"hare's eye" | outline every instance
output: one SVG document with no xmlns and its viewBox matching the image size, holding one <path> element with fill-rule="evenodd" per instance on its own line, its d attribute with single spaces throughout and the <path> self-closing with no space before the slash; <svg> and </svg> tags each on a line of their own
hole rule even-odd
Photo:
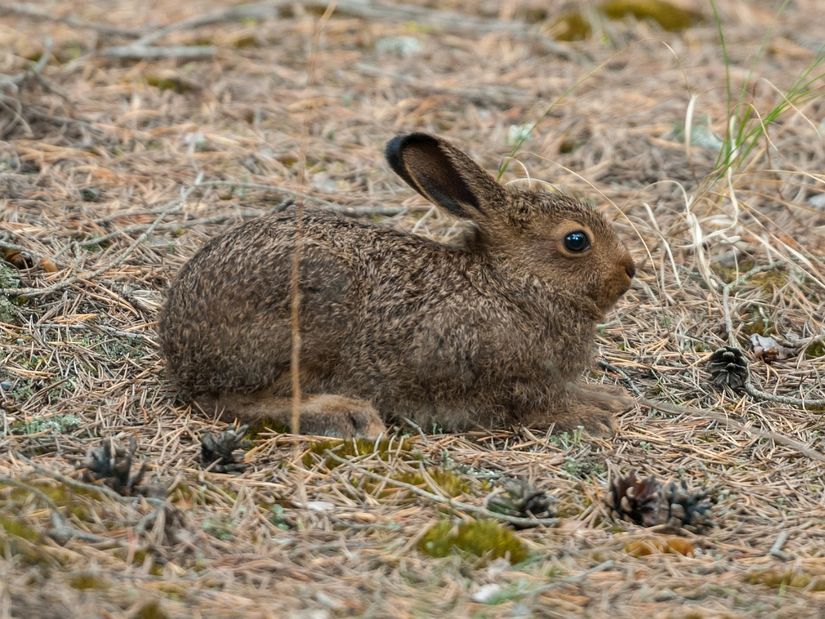
<svg viewBox="0 0 825 619">
<path fill-rule="evenodd" d="M 590 247 L 590 241 L 586 233 L 582 231 L 575 231 L 567 234 L 564 238 L 564 246 L 568 251 L 577 253 L 584 251 Z"/>
</svg>

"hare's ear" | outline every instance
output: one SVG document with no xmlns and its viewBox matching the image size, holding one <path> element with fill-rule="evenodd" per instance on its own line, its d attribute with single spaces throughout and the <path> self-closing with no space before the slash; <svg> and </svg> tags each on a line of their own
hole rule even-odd
<svg viewBox="0 0 825 619">
<path fill-rule="evenodd" d="M 396 173 L 415 190 L 430 201 L 457 216 L 475 220 L 484 219 L 488 210 L 502 205 L 506 191 L 492 177 L 464 153 L 439 137 L 423 133 L 412 133 L 395 137 L 387 144 L 385 153 L 387 161 Z"/>
</svg>

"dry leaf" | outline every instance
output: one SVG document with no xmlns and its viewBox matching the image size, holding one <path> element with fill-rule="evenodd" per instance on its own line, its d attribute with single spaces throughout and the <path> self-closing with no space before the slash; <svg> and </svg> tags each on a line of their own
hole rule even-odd
<svg viewBox="0 0 825 619">
<path fill-rule="evenodd" d="M 794 355 L 791 349 L 781 346 L 774 338 L 757 334 L 751 334 L 751 343 L 752 349 L 756 358 L 768 363 L 775 360 L 784 360 Z"/>
</svg>

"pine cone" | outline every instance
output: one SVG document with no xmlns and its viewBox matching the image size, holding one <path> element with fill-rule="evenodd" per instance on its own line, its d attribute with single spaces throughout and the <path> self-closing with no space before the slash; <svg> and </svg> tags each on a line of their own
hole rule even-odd
<svg viewBox="0 0 825 619">
<path fill-rule="evenodd" d="M 553 516 L 552 504 L 553 500 L 545 491 L 535 489 L 527 481 L 519 480 L 506 485 L 503 489 L 498 489 L 488 496 L 486 502 L 487 509 L 494 512 L 511 516 L 525 518 L 548 518 Z M 519 529 L 530 528 L 531 525 L 521 525 L 511 524 L 514 528 Z"/>
<path fill-rule="evenodd" d="M 748 363 L 742 351 L 735 347 L 727 346 L 717 350 L 710 356 L 707 367 L 711 374 L 711 382 L 718 387 L 723 387 L 727 386 L 735 390 L 741 389 L 748 380 Z"/>
<path fill-rule="evenodd" d="M 125 448 L 119 446 L 110 438 L 105 439 L 96 447 L 91 448 L 83 466 L 85 470 L 82 476 L 86 482 L 101 481 L 106 485 L 120 494 L 126 496 L 144 493 L 140 485 L 146 470 L 146 465 L 143 461 L 137 470 L 133 471 L 134 455 L 136 451 L 136 439 L 132 436 L 129 441 L 129 446 Z"/>
<path fill-rule="evenodd" d="M 211 467 L 214 471 L 223 473 L 228 472 L 236 472 L 244 470 L 243 453 L 250 443 L 244 438 L 248 428 L 247 424 L 236 428 L 231 427 L 218 434 L 204 433 L 201 438 L 201 462 L 204 467 Z"/>
<path fill-rule="evenodd" d="M 637 478 L 635 472 L 631 472 L 628 476 L 615 479 L 610 482 L 606 502 L 611 509 L 619 518 L 631 521 L 642 526 L 649 527 L 660 523 L 660 513 L 661 483 L 653 476 L 641 481 Z"/>
<path fill-rule="evenodd" d="M 662 493 L 663 505 L 662 514 L 664 522 L 675 528 L 683 527 L 689 530 L 698 531 L 712 527 L 714 523 L 709 516 L 709 512 L 716 500 L 715 497 L 710 496 L 710 492 L 703 489 L 697 492 L 690 492 L 684 479 L 677 483 L 672 481 L 665 487 Z"/>
</svg>

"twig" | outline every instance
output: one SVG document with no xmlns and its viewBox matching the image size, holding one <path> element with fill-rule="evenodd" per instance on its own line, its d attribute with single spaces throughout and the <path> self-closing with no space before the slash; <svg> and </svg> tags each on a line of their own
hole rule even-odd
<svg viewBox="0 0 825 619">
<path fill-rule="evenodd" d="M 786 561 L 792 558 L 788 553 L 782 551 L 782 548 L 786 542 L 789 536 L 788 531 L 783 529 L 778 535 L 768 554 L 781 560 Z"/>
<path fill-rule="evenodd" d="M 762 430 L 746 426 L 721 414 L 710 411 L 705 411 L 690 407 L 685 407 L 663 402 L 655 402 L 641 397 L 638 402 L 645 407 L 662 412 L 678 415 L 685 415 L 710 419 L 728 426 L 745 433 L 768 439 L 786 446 L 814 460 L 825 462 L 825 454 L 813 449 L 807 445 L 784 435 L 769 431 Z"/>
<path fill-rule="evenodd" d="M 8 4 L 0 5 L 0 14 L 9 14 L 21 16 L 40 21 L 47 21 L 66 24 L 74 28 L 94 30 L 102 34 L 109 35 L 134 37 L 132 36 L 138 36 L 138 32 L 134 30 L 121 28 L 95 22 L 88 21 L 76 18 L 70 15 L 62 16 L 45 11 L 41 11 L 24 4 Z"/>
<path fill-rule="evenodd" d="M 177 59 L 201 59 L 214 57 L 216 51 L 216 47 L 208 45 L 178 46 L 144 46 L 133 44 L 122 46 L 110 47 L 103 51 L 104 55 L 110 58 L 134 60 Z"/>
<path fill-rule="evenodd" d="M 561 521 L 557 518 L 525 518 L 507 515 L 491 511 L 485 508 L 454 500 L 454 499 L 434 494 L 422 489 L 417 486 L 375 473 L 359 466 L 354 462 L 340 457 L 328 449 L 324 451 L 325 455 L 337 462 L 348 466 L 359 473 L 371 478 L 399 488 L 402 488 L 438 504 L 446 505 L 454 509 L 486 518 L 501 520 L 516 525 L 532 527 L 537 526 L 556 526 Z"/>
<path fill-rule="evenodd" d="M 744 385 L 744 389 L 747 394 L 756 399 L 764 400 L 797 407 L 810 408 L 815 408 L 817 409 L 825 407 L 825 398 L 815 399 L 803 398 L 774 394 L 763 391 L 754 386 L 749 379 Z"/>
</svg>

